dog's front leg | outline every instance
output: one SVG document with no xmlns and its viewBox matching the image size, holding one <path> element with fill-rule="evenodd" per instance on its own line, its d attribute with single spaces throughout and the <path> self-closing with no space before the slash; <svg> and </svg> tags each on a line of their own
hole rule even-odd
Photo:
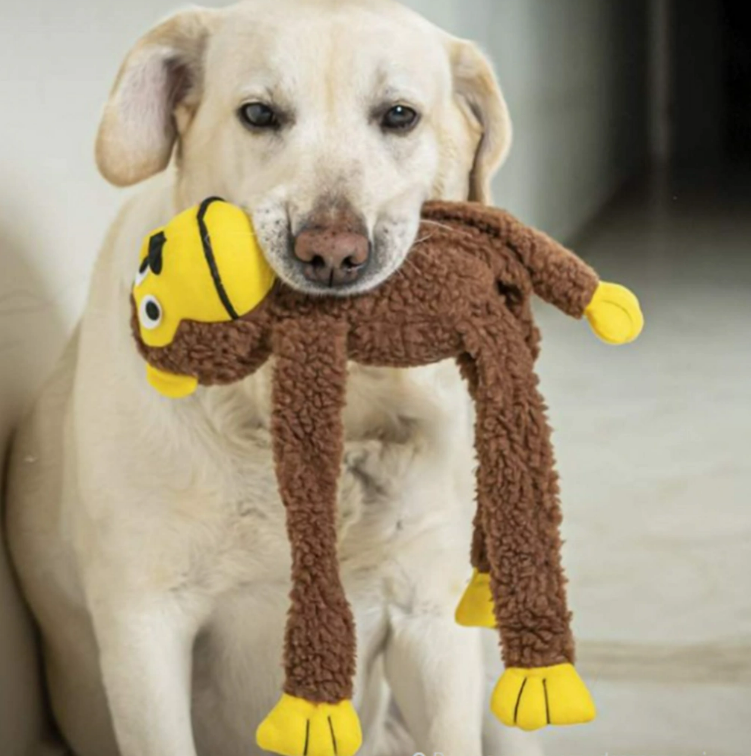
<svg viewBox="0 0 751 756">
<path fill-rule="evenodd" d="M 390 686 L 418 751 L 429 756 L 438 753 L 448 756 L 479 756 L 482 752 L 482 718 L 484 690 L 480 641 L 477 631 L 463 629 L 455 624 L 449 612 L 421 611 L 417 608 L 409 611 L 394 608 L 391 613 L 391 630 L 386 650 L 386 672 Z"/>
<path fill-rule="evenodd" d="M 191 723 L 191 667 L 193 642 L 201 620 L 195 605 L 188 608 L 171 595 L 133 596 L 112 595 L 99 597 L 93 604 L 92 609 L 104 683 L 121 756 L 196 756 Z"/>
</svg>

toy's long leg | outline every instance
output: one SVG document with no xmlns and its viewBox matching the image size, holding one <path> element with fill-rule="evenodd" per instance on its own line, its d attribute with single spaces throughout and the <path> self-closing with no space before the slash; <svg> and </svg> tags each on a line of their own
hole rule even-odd
<svg viewBox="0 0 751 756">
<path fill-rule="evenodd" d="M 490 574 L 491 568 L 487 552 L 487 539 L 484 528 L 482 511 L 478 506 L 473 522 L 473 530 L 470 557 L 473 568 L 480 574 Z"/>
<path fill-rule="evenodd" d="M 491 568 L 496 617 L 504 640 L 504 657 L 507 665 L 533 667 L 572 661 L 573 649 L 560 555 L 558 490 L 548 424 L 533 368 L 533 360 L 517 326 L 505 315 L 503 320 L 478 328 L 466 337 L 468 351 L 474 359 L 477 376 L 476 396 L 476 445 L 478 457 L 477 488 L 478 504 L 486 536 L 487 557 Z"/>
<path fill-rule="evenodd" d="M 472 566 L 479 573 L 487 575 L 490 571 L 490 564 L 487 557 L 486 538 L 479 505 L 473 523 L 473 532 L 470 556 Z M 477 403 L 478 381 L 477 369 L 474 358 L 467 354 L 463 354 L 457 360 L 463 377 L 466 381 L 470 395 Z"/>
<path fill-rule="evenodd" d="M 279 753 L 335 754 L 345 756 L 358 750 L 361 739 L 358 719 L 350 702 L 355 668 L 355 633 L 353 617 L 341 583 L 338 568 L 336 520 L 337 487 L 343 448 L 342 414 L 346 387 L 346 330 L 335 321 L 298 319 L 280 325 L 273 336 L 274 368 L 272 425 L 273 447 L 281 496 L 286 509 L 288 533 L 292 552 L 292 576 L 291 605 L 285 634 L 285 696 L 260 727 L 256 737 L 261 748 Z"/>
<path fill-rule="evenodd" d="M 506 672 L 494 694 L 493 709 L 504 723 L 532 729 L 552 723 L 563 724 L 587 721 L 595 715 L 591 699 L 572 666 L 574 651 L 560 553 L 558 485 L 544 403 L 538 391 L 533 358 L 516 321 L 501 307 L 495 320 L 476 324 L 465 332 L 465 346 L 476 367 L 476 443 L 478 458 L 477 494 L 490 566 L 495 616 L 501 634 Z"/>
<path fill-rule="evenodd" d="M 490 564 L 487 557 L 486 538 L 481 509 L 479 503 L 474 517 L 470 559 L 473 570 L 471 579 L 460 600 L 455 613 L 456 623 L 466 627 L 477 627 L 496 628 L 496 622 L 490 585 Z M 463 376 L 467 382 L 470 395 L 476 403 L 478 382 L 475 362 L 468 354 L 462 354 L 457 360 Z"/>
</svg>

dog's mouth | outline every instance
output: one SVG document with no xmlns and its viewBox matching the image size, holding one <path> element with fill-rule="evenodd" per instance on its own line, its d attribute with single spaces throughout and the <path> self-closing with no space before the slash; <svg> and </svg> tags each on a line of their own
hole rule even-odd
<svg viewBox="0 0 751 756">
<path fill-rule="evenodd" d="M 283 283 L 298 292 L 314 296 L 328 296 L 347 297 L 365 293 L 375 288 L 396 272 L 405 260 L 415 238 L 419 220 L 397 231 L 392 223 L 379 224 L 374 231 L 365 238 L 366 252 L 360 256 L 346 249 L 337 255 L 331 252 L 324 237 L 321 247 L 301 254 L 299 239 L 287 214 L 278 213 L 273 216 L 267 210 L 255 214 L 249 213 L 253 219 L 258 242 L 269 264 Z M 332 235 L 332 246 L 342 242 Z"/>
</svg>

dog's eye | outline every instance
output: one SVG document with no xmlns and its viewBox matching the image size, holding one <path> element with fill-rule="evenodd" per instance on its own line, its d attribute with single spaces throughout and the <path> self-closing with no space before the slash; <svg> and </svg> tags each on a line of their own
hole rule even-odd
<svg viewBox="0 0 751 756">
<path fill-rule="evenodd" d="M 387 111 L 384 115 L 381 122 L 381 127 L 385 130 L 389 131 L 404 132 L 413 129 L 419 121 L 420 117 L 418 113 L 411 107 L 404 105 L 396 105 Z"/>
<path fill-rule="evenodd" d="M 264 103 L 256 102 L 244 104 L 238 112 L 241 121 L 247 126 L 255 130 L 275 130 L 281 127 L 281 121 L 278 113 L 270 106 Z"/>
<path fill-rule="evenodd" d="M 139 310 L 139 320 L 144 329 L 151 330 L 157 328 L 162 320 L 162 308 L 159 302 L 155 297 L 148 295 L 141 302 Z"/>
</svg>

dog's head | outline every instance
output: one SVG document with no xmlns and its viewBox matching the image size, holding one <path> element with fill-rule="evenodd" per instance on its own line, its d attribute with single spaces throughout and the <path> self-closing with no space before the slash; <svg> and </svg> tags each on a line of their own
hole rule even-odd
<svg viewBox="0 0 751 756">
<path fill-rule="evenodd" d="M 176 152 L 178 204 L 186 206 L 214 194 L 245 208 L 251 215 L 268 260 L 283 280 L 302 291 L 352 293 L 375 286 L 400 266 L 416 237 L 422 203 L 429 198 L 489 200 L 491 178 L 510 148 L 511 129 L 506 106 L 489 63 L 473 44 L 450 36 L 391 0 L 249 0 L 223 10 L 190 9 L 170 18 L 147 34 L 126 57 L 106 107 L 97 140 L 97 162 L 105 178 L 118 185 L 131 185 L 165 169 Z"/>
</svg>

